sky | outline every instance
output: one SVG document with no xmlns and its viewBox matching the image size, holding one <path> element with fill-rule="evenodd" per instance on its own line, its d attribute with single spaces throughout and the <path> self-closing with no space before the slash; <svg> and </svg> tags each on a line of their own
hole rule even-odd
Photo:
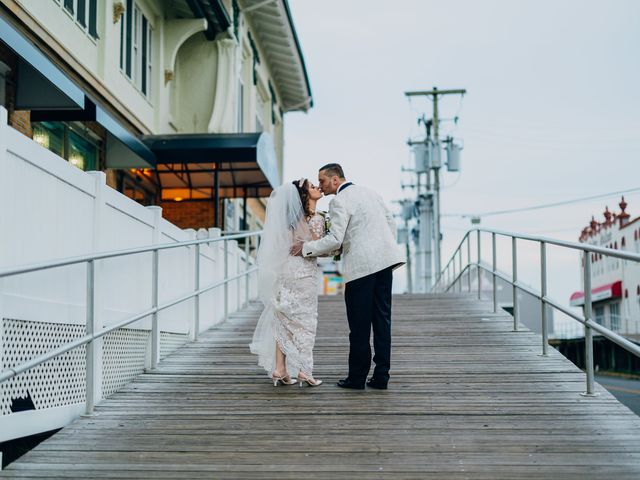
<svg viewBox="0 0 640 480">
<path fill-rule="evenodd" d="M 412 175 L 400 170 L 412 164 L 407 138 L 419 138 L 423 130 L 415 122 L 420 115 L 432 116 L 431 103 L 425 99 L 408 100 L 403 93 L 408 90 L 466 88 L 466 96 L 447 96 L 440 101 L 441 137 L 451 135 L 463 145 L 461 172 L 442 175 L 443 264 L 470 226 L 469 219 L 454 215 L 485 212 L 544 204 L 640 187 L 640 2 L 633 0 L 611 0 L 605 3 L 591 0 L 451 0 L 447 1 L 415 0 L 382 1 L 378 0 L 288 0 L 308 70 L 315 106 L 307 113 L 288 113 L 285 122 L 285 178 L 316 177 L 318 167 L 329 162 L 341 162 L 349 179 L 378 191 L 393 209 L 394 201 L 414 195 L 400 186 L 412 182 Z M 484 226 L 575 241 L 593 214 L 600 220 L 605 206 L 618 211 L 619 195 L 550 209 L 481 218 Z M 580 285 L 577 255 L 553 253 L 549 290 L 564 302 Z M 523 254 L 524 279 L 536 287 L 540 283 L 535 249 Z M 640 192 L 626 195 L 632 219 L 640 214 Z M 504 269 L 510 268 L 510 251 L 504 251 Z M 459 116 L 457 125 L 449 119 Z"/>
</svg>

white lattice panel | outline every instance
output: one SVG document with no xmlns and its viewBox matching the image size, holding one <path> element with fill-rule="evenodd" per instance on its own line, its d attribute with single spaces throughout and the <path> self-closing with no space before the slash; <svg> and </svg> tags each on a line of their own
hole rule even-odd
<svg viewBox="0 0 640 480">
<path fill-rule="evenodd" d="M 185 344 L 188 340 L 188 335 L 184 334 L 180 334 L 167 332 L 161 332 L 160 340 L 161 344 L 160 350 L 161 358 L 164 358 L 174 352 L 178 348 Z"/>
<path fill-rule="evenodd" d="M 85 347 L 79 347 L 53 359 L 3 383 L 0 395 L 0 411 L 3 416 L 11 413 L 10 406 L 12 399 L 26 397 L 28 391 L 37 409 L 42 409 L 78 403 L 85 401 Z M 82 336 L 85 332 L 84 326 L 8 319 L 2 319 L 2 370 L 14 367 Z"/>
<path fill-rule="evenodd" d="M 103 369 L 102 382 L 103 396 L 107 397 L 129 382 L 138 375 L 144 371 L 149 344 L 150 332 L 145 330 L 121 328 L 104 336 L 103 349 Z"/>
<path fill-rule="evenodd" d="M 31 397 L 37 410 L 85 402 L 85 347 L 79 347 L 7 381 L 0 385 L 0 415 L 12 414 L 10 407 L 13 398 L 27 398 L 27 392 Z M 2 371 L 9 369 L 57 348 L 85 334 L 85 326 L 9 319 L 3 319 L 0 331 L 2 335 Z M 122 328 L 103 336 L 102 361 L 102 395 L 107 397 L 131 381 L 144 370 L 150 356 L 150 331 L 144 330 Z M 161 358 L 165 357 L 184 344 L 188 339 L 188 335 L 165 332 L 161 332 Z"/>
<path fill-rule="evenodd" d="M 150 331 L 144 330 L 123 328 L 109 333 L 104 337 L 103 352 L 103 378 L 102 382 L 103 396 L 106 397 L 112 394 L 134 379 L 138 375 L 142 373 L 150 356 Z M 187 340 L 187 335 L 164 332 L 160 333 L 161 358 L 165 357 L 184 344 Z"/>
</svg>

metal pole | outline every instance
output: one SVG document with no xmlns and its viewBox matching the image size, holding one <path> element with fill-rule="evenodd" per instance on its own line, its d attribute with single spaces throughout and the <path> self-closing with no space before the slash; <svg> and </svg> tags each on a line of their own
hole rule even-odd
<svg viewBox="0 0 640 480">
<path fill-rule="evenodd" d="M 454 293 L 457 287 L 456 282 L 456 271 L 455 252 L 454 255 L 451 260 L 452 269 L 453 273 L 453 276 L 452 281 L 454 282 L 452 285 Z"/>
<path fill-rule="evenodd" d="M 86 344 L 86 390 L 85 415 L 92 415 L 95 404 L 95 341 L 93 340 Z M 93 260 L 87 262 L 86 308 L 86 335 L 93 335 L 94 331 L 95 305 L 95 265 Z"/>
<path fill-rule="evenodd" d="M 441 268 L 442 257 L 441 252 L 441 241 L 442 233 L 441 235 L 440 204 L 440 168 L 434 168 L 434 185 L 435 193 L 433 197 L 434 199 L 434 206 L 433 210 L 434 216 L 435 238 L 434 247 L 434 255 L 435 271 L 439 272 Z M 436 138 L 435 148 L 439 149 L 439 145 Z"/>
<path fill-rule="evenodd" d="M 227 280 L 229 276 L 228 273 L 228 263 L 229 265 L 228 256 L 228 240 L 224 239 L 224 281 L 225 279 L 224 288 L 224 321 L 227 321 L 228 317 L 228 284 Z"/>
<path fill-rule="evenodd" d="M 412 267 L 412 262 L 410 250 L 410 232 L 408 224 L 408 220 L 405 220 L 406 240 L 405 246 L 407 262 L 406 264 L 407 278 L 407 289 L 409 294 L 413 293 Z"/>
<path fill-rule="evenodd" d="M 477 230 L 477 280 L 478 286 L 477 291 L 478 299 L 481 299 L 481 270 L 480 266 L 481 260 L 481 234 L 480 230 Z"/>
<path fill-rule="evenodd" d="M 470 236 L 471 236 L 468 232 L 467 235 L 467 257 L 468 269 L 467 273 L 468 289 L 469 294 L 471 291 L 471 274 L 472 276 L 471 269 L 472 262 L 471 257 L 471 241 Z"/>
<path fill-rule="evenodd" d="M 435 223 L 435 257 L 436 271 L 440 272 L 441 266 L 441 240 L 440 197 L 440 169 L 438 165 L 434 170 L 435 208 L 434 207 Z M 440 157 L 439 132 L 439 122 L 438 99 L 438 91 L 437 87 L 433 87 L 433 119 L 434 141 L 434 148 L 437 149 L 436 157 Z"/>
<path fill-rule="evenodd" d="M 492 266 L 493 288 L 493 309 L 494 313 L 497 313 L 497 278 L 496 274 L 497 270 L 497 265 L 496 242 L 496 234 L 492 232 Z"/>
<path fill-rule="evenodd" d="M 594 369 L 593 346 L 593 333 L 591 327 L 585 324 L 585 359 L 586 381 L 586 392 L 582 394 L 585 396 L 594 396 Z M 591 279 L 591 253 L 585 251 L 584 254 L 584 311 L 585 322 L 591 320 L 592 316 Z"/>
<path fill-rule="evenodd" d="M 542 323 L 541 327 L 542 331 L 542 356 L 548 356 L 548 333 L 546 295 L 547 297 L 547 265 L 546 242 L 541 242 L 540 245 L 541 269 L 541 319 Z"/>
<path fill-rule="evenodd" d="M 241 309 L 241 294 L 240 290 L 241 284 L 241 279 L 239 276 L 235 282 L 236 288 L 236 311 Z M 240 275 L 240 260 L 239 249 L 236 242 L 236 247 L 234 250 L 234 254 L 236 258 L 236 266 L 235 275 Z"/>
<path fill-rule="evenodd" d="M 219 212 L 220 203 L 219 188 L 219 164 L 216 163 L 214 173 L 214 226 L 220 229 Z"/>
<path fill-rule="evenodd" d="M 247 187 L 244 188 L 243 197 L 243 219 L 242 226 L 241 230 L 248 230 L 247 211 Z M 248 236 L 247 238 L 244 240 L 248 240 Z"/>
<path fill-rule="evenodd" d="M 250 268 L 250 245 L 251 237 L 245 237 L 245 246 L 244 250 L 245 254 L 245 272 L 248 272 Z M 248 306 L 249 300 L 249 274 L 245 273 L 245 298 L 244 307 Z"/>
<path fill-rule="evenodd" d="M 194 298 L 194 324 L 192 336 L 192 340 L 196 341 L 199 334 L 200 306 L 200 296 L 198 293 Z M 200 287 L 200 244 L 195 244 L 195 261 L 194 278 L 195 292 L 199 291 Z"/>
<path fill-rule="evenodd" d="M 516 287 L 517 279 L 517 239 L 514 237 L 512 237 L 512 278 L 513 282 L 512 286 L 513 304 L 513 317 L 514 323 L 513 330 L 518 331 L 519 316 L 519 312 L 517 296 L 517 285 Z"/>
<path fill-rule="evenodd" d="M 458 251 L 459 267 L 460 276 L 458 284 L 458 292 L 461 293 L 462 291 L 462 275 L 463 269 L 462 250 L 461 247 Z"/>
<path fill-rule="evenodd" d="M 158 313 L 157 311 L 152 314 L 152 343 L 151 366 L 151 370 L 156 369 L 159 362 L 160 352 L 160 340 L 158 320 Z M 152 307 L 157 309 L 158 305 L 159 275 L 159 251 L 157 250 L 153 250 L 152 268 Z"/>
</svg>

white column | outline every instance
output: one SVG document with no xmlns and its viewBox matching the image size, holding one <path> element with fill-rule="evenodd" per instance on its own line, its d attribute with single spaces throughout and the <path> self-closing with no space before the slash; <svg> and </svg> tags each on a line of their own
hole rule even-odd
<svg viewBox="0 0 640 480">
<path fill-rule="evenodd" d="M 150 337 L 151 342 L 151 346 L 150 350 L 151 354 L 150 358 L 150 363 L 146 366 L 153 367 L 160 360 L 160 323 L 159 314 L 157 314 L 152 317 L 152 329 Z M 162 208 L 157 206 L 148 206 L 146 208 L 152 211 L 154 215 L 153 222 L 154 227 L 152 237 L 152 244 L 155 245 L 160 243 Z M 159 288 L 160 283 L 159 279 L 161 268 L 161 262 L 159 261 L 158 281 L 157 288 Z M 158 289 L 157 296 L 158 304 L 161 304 L 161 296 Z M 153 274 L 151 278 L 152 283 L 154 281 Z M 152 287 L 152 292 L 155 287 Z M 158 253 L 158 257 L 160 257 L 159 252 Z"/>
<path fill-rule="evenodd" d="M 93 204 L 92 235 L 91 253 L 96 253 L 106 250 L 102 240 L 103 236 L 104 211 L 106 207 L 104 197 L 104 192 L 107 187 L 106 182 L 106 174 L 101 171 L 86 172 L 93 177 L 95 184 L 95 195 Z M 94 270 L 95 276 L 94 285 L 95 297 L 93 327 L 93 331 L 96 332 L 104 327 L 106 315 L 105 294 L 106 283 L 104 269 L 104 262 L 110 260 L 100 260 L 94 262 Z M 103 363 L 103 337 L 94 341 L 93 351 L 94 381 L 94 398 L 96 405 L 103 398 L 102 391 Z"/>
<path fill-rule="evenodd" d="M 7 204 L 4 197 L 8 191 L 6 184 L 7 180 L 8 182 L 6 168 L 6 148 L 7 144 L 6 135 L 6 128 L 12 128 L 7 125 L 7 111 L 4 107 L 0 106 L 0 198 L 2 206 Z M 4 336 L 3 326 L 4 312 L 4 279 L 0 278 L 0 367 L 3 363 L 4 353 L 2 340 Z M 6 257 L 11 253 L 6 251 L 6 248 L 2 248 L 3 241 L 0 235 L 0 268 L 7 265 Z M 0 232 L 10 231 L 5 223 L 6 221 L 5 216 L 0 215 Z M 2 394 L 5 383 L 0 384 L 0 395 Z M 0 454 L 0 470 L 2 464 Z"/>
<path fill-rule="evenodd" d="M 218 49 L 218 61 L 215 94 L 212 115 L 208 127 L 208 132 L 213 133 L 228 133 L 235 132 L 235 121 L 237 77 L 237 59 L 238 43 L 235 39 L 222 39 L 217 41 L 216 45 Z"/>
</svg>

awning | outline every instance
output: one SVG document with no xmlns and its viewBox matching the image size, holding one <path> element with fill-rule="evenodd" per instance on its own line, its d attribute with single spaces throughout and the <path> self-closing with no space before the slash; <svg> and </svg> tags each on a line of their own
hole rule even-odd
<svg viewBox="0 0 640 480">
<path fill-rule="evenodd" d="M 612 283 L 595 288 L 591 290 L 592 303 L 594 303 L 614 298 L 622 298 L 622 281 L 617 281 Z M 570 298 L 570 306 L 580 306 L 584 305 L 584 292 L 579 291 L 573 293 Z"/>
<path fill-rule="evenodd" d="M 0 40 L 19 56 L 17 72 L 16 99 L 15 109 L 20 110 L 57 109 L 64 110 L 83 109 L 85 105 L 85 96 L 81 89 L 79 88 L 61 72 L 59 68 L 4 18 L 0 18 Z"/>
<path fill-rule="evenodd" d="M 96 106 L 95 121 L 104 127 L 108 133 L 107 137 L 106 154 L 106 168 L 141 168 L 154 167 L 156 163 L 156 158 L 152 151 L 136 136 L 126 129 L 100 106 Z"/>
<path fill-rule="evenodd" d="M 156 172 L 162 191 L 163 200 L 210 199 L 218 198 L 265 197 L 280 183 L 275 151 L 271 136 L 267 133 L 244 133 L 242 134 L 180 134 L 143 136 L 142 140 L 157 157 Z"/>
</svg>

